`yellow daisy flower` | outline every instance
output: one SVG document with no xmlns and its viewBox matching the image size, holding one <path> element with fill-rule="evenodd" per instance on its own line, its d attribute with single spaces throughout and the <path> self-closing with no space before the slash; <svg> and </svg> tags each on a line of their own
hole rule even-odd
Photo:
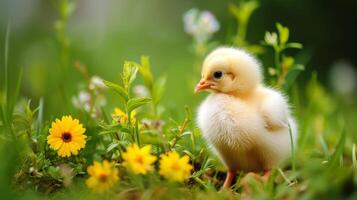
<svg viewBox="0 0 357 200">
<path fill-rule="evenodd" d="M 159 174 L 172 181 L 176 181 L 181 182 L 190 176 L 190 171 L 192 170 L 192 166 L 189 163 L 189 157 L 186 155 L 180 158 L 178 153 L 174 152 L 168 152 L 167 154 L 163 155 L 161 155 L 160 164 L 160 169 Z"/>
<path fill-rule="evenodd" d="M 128 120 L 128 115 L 119 108 L 117 106 L 114 110 L 114 112 L 112 114 L 112 118 L 117 121 L 121 124 L 125 124 Z M 136 120 L 136 114 L 135 110 L 131 112 L 130 120 L 132 124 L 135 124 Z"/>
<path fill-rule="evenodd" d="M 47 142 L 51 148 L 57 151 L 58 155 L 64 157 L 68 157 L 72 155 L 77 155 L 79 150 L 85 146 L 86 140 L 85 140 L 87 136 L 83 133 L 87 130 L 82 126 L 77 119 L 74 119 L 70 116 L 63 116 L 61 120 L 57 119 L 53 122 L 51 127 L 49 130 L 49 134 L 47 138 Z"/>
<path fill-rule="evenodd" d="M 100 193 L 105 191 L 112 187 L 119 179 L 118 174 L 119 174 L 119 170 L 114 167 L 112 162 L 111 163 L 104 159 L 103 163 L 100 163 L 96 161 L 94 161 L 93 165 L 89 166 L 87 169 L 87 171 L 90 176 L 86 181 L 86 185 L 95 191 L 100 192 Z"/>
<path fill-rule="evenodd" d="M 142 148 L 139 148 L 137 144 L 132 144 L 131 146 L 127 147 L 126 152 L 124 152 L 122 156 L 124 160 L 123 165 L 133 172 L 135 174 L 145 174 L 153 169 L 152 165 L 157 159 L 156 157 L 150 154 L 151 150 L 151 145 L 147 145 Z"/>
</svg>

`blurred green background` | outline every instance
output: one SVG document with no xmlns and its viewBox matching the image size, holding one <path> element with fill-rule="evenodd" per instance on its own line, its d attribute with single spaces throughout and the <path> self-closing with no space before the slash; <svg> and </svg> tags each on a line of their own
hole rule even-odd
<svg viewBox="0 0 357 200">
<path fill-rule="evenodd" d="M 20 67 L 24 68 L 24 82 L 22 88 L 22 94 L 36 101 L 44 95 L 47 100 L 45 106 L 51 110 L 51 114 L 61 113 L 63 108 L 59 100 L 58 83 L 61 79 L 66 78 L 69 85 L 77 85 L 82 76 L 73 67 L 75 60 L 88 67 L 90 73 L 112 81 L 119 80 L 119 73 L 124 60 L 134 60 L 138 61 L 141 55 L 150 55 L 153 71 L 157 74 L 167 74 L 168 78 L 164 104 L 169 108 L 181 107 L 186 104 L 192 104 L 192 99 L 186 97 L 192 90 L 192 85 L 187 80 L 187 74 L 193 72 L 194 56 L 190 48 L 193 38 L 184 32 L 182 17 L 183 13 L 191 8 L 197 8 L 211 11 L 219 20 L 221 27 L 218 33 L 214 35 L 213 40 L 229 45 L 236 29 L 235 19 L 228 11 L 228 3 L 236 3 L 240 1 L 224 1 L 202 0 L 198 1 L 184 0 L 180 1 L 168 0 L 143 0 L 139 1 L 121 0 L 77 0 L 75 11 L 69 19 L 66 33 L 69 40 L 69 77 L 59 77 L 59 73 L 61 62 L 59 56 L 59 48 L 56 42 L 55 21 L 59 18 L 55 0 L 5 0 L 0 2 L 0 36 L 2 42 L 0 46 L 0 55 L 4 55 L 4 43 L 7 24 L 10 23 L 11 32 L 9 58 L 10 82 L 15 82 Z M 300 81 L 308 80 L 312 71 L 318 71 L 318 77 L 326 86 L 331 86 L 330 71 L 334 65 L 339 64 L 348 65 L 350 74 L 356 74 L 357 58 L 355 48 L 357 44 L 357 29 L 353 29 L 357 21 L 357 17 L 354 13 L 357 6 L 357 2 L 345 0 L 337 1 L 313 0 L 265 0 L 260 2 L 261 6 L 252 16 L 248 29 L 247 39 L 255 44 L 262 41 L 266 30 L 275 30 L 275 22 L 280 22 L 291 29 L 291 41 L 297 41 L 304 44 L 304 53 L 307 69 L 300 77 Z M 68 94 L 76 94 L 78 87 L 68 87 Z M 4 74 L 4 65 L 1 64 L 0 73 Z M 352 86 L 353 97 L 357 87 Z M 4 62 L 4 57 L 0 56 L 0 64 Z M 197 73 L 192 77 L 200 78 Z M 357 81 L 353 77 L 352 85 Z"/>
</svg>

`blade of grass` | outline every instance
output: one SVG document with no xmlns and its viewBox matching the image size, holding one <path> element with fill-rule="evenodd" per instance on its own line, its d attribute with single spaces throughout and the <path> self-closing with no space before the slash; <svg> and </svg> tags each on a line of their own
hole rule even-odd
<svg viewBox="0 0 357 200">
<path fill-rule="evenodd" d="M 357 155 L 356 150 L 356 144 L 353 144 L 352 153 L 352 160 L 353 166 L 356 170 L 357 168 L 357 157 L 356 153 Z"/>
<path fill-rule="evenodd" d="M 335 168 L 340 164 L 340 160 L 343 153 L 346 137 L 346 131 L 344 127 L 342 131 L 342 132 L 337 144 L 334 152 L 330 158 L 329 163 L 330 168 Z"/>
<path fill-rule="evenodd" d="M 136 120 L 135 125 L 135 132 L 137 143 L 140 148 L 141 145 L 140 134 L 139 129 L 138 120 Z"/>
<path fill-rule="evenodd" d="M 38 112 L 37 125 L 37 133 L 40 134 L 42 128 L 43 120 L 43 112 L 44 102 L 43 97 L 42 97 L 39 102 Z"/>
<path fill-rule="evenodd" d="M 192 177 L 195 181 L 204 187 L 204 188 L 209 189 L 209 188 L 205 182 L 206 181 L 204 181 L 198 177 Z"/>
<path fill-rule="evenodd" d="M 15 93 L 14 92 L 13 97 L 10 101 L 10 97 L 8 98 L 9 100 L 8 102 L 10 115 L 13 113 L 13 110 L 17 101 L 20 91 L 23 75 L 23 68 L 20 68 L 20 73 L 19 71 L 18 79 L 16 84 Z M 10 117 L 11 119 L 11 116 Z"/>
<path fill-rule="evenodd" d="M 287 184 L 289 185 L 291 182 L 284 173 L 281 168 L 278 168 L 278 171 L 281 175 Z"/>
<path fill-rule="evenodd" d="M 10 33 L 10 22 L 8 22 L 7 29 L 6 28 L 5 42 L 4 61 L 4 65 L 5 71 L 4 78 L 5 84 L 4 82 L 5 87 L 4 89 L 5 91 L 3 104 L 1 105 L 2 107 L 2 120 L 4 124 L 5 130 L 6 130 L 10 133 L 14 140 L 16 138 L 15 134 L 12 128 L 11 124 L 12 110 L 10 109 L 9 102 L 10 95 L 8 94 L 9 92 L 9 88 L 8 69 L 8 57 L 9 53 Z"/>
<path fill-rule="evenodd" d="M 324 153 L 327 158 L 329 155 L 328 147 L 324 138 L 323 139 L 323 135 L 319 135 L 319 141 L 322 147 Z"/>
<path fill-rule="evenodd" d="M 7 29 L 6 28 L 5 43 L 4 60 L 5 63 L 4 64 L 5 69 L 4 76 L 5 76 L 4 78 L 5 84 L 4 82 L 5 90 L 4 101 L 5 105 L 7 104 L 9 95 L 8 94 L 9 89 L 8 88 L 8 58 L 9 50 L 10 32 L 10 22 L 8 22 Z"/>
<path fill-rule="evenodd" d="M 105 111 L 103 106 L 100 107 L 103 118 L 105 122 L 105 123 L 109 123 L 109 117 L 108 117 L 106 112 Z"/>
<path fill-rule="evenodd" d="M 295 174 L 295 168 L 296 170 L 295 163 L 295 154 L 294 143 L 291 127 L 289 123 L 288 124 L 289 132 L 291 145 L 291 149 L 292 161 L 292 169 Z"/>
</svg>

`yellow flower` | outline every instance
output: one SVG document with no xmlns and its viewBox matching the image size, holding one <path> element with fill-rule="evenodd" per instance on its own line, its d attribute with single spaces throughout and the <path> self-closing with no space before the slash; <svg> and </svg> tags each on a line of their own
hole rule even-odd
<svg viewBox="0 0 357 200">
<path fill-rule="evenodd" d="M 190 171 L 192 170 L 192 166 L 189 163 L 189 157 L 186 155 L 180 158 L 178 153 L 174 152 L 169 152 L 165 155 L 161 155 L 160 164 L 160 169 L 159 174 L 172 181 L 176 181 L 181 182 L 190 176 Z"/>
<path fill-rule="evenodd" d="M 147 145 L 142 148 L 139 148 L 137 144 L 132 144 L 131 146 L 127 147 L 126 151 L 122 156 L 124 160 L 123 165 L 133 172 L 135 174 L 145 174 L 153 169 L 152 165 L 157 159 L 156 157 L 150 154 L 151 149 L 151 145 Z"/>
<path fill-rule="evenodd" d="M 112 163 L 111 163 L 106 160 L 104 160 L 102 164 L 96 161 L 94 161 L 93 165 L 92 165 L 87 168 L 87 171 L 90 176 L 86 181 L 86 185 L 90 188 L 98 192 L 103 192 L 108 189 L 112 187 L 119 179 L 118 175 L 119 173 L 118 169 L 115 168 Z"/>
<path fill-rule="evenodd" d="M 85 140 L 87 136 L 83 133 L 87 130 L 82 126 L 77 119 L 74 119 L 70 116 L 63 116 L 61 120 L 57 119 L 53 123 L 52 121 L 52 126 L 49 130 L 50 136 L 49 134 L 47 138 L 47 142 L 51 148 L 57 151 L 58 155 L 64 157 L 68 157 L 72 155 L 77 155 L 79 150 L 85 146 L 86 140 Z"/>
<path fill-rule="evenodd" d="M 112 114 L 112 118 L 117 121 L 121 124 L 125 124 L 126 123 L 128 119 L 128 115 L 119 108 L 117 106 L 114 110 L 114 112 Z M 135 110 L 131 112 L 131 115 L 130 120 L 132 124 L 135 124 L 136 120 L 136 114 Z"/>
</svg>

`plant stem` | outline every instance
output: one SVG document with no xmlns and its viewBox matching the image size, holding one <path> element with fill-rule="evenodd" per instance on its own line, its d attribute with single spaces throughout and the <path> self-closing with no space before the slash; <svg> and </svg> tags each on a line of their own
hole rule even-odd
<svg viewBox="0 0 357 200">
<path fill-rule="evenodd" d="M 180 138 L 180 137 L 183 133 L 184 131 L 187 127 L 190 120 L 187 118 L 186 117 L 183 123 L 181 127 L 180 125 L 179 132 L 174 139 L 173 143 L 171 147 L 173 149 Z"/>
<path fill-rule="evenodd" d="M 274 57 L 275 67 L 277 71 L 277 75 L 280 76 L 281 69 L 280 62 L 280 56 L 281 50 L 280 52 L 279 48 L 276 47 L 275 49 L 274 47 L 275 53 Z"/>
<path fill-rule="evenodd" d="M 136 120 L 135 128 L 135 132 L 137 143 L 139 147 L 141 146 L 140 135 L 139 129 L 138 126 L 138 121 Z"/>
<path fill-rule="evenodd" d="M 8 90 L 9 92 L 8 85 L 8 59 L 9 49 L 10 33 L 10 21 L 7 26 L 6 34 L 5 39 L 5 49 L 4 56 L 5 78 L 5 84 L 4 82 L 5 88 L 5 95 L 4 93 L 5 100 L 5 104 L 7 103 L 8 99 Z"/>
<path fill-rule="evenodd" d="M 240 42 L 238 43 L 243 43 L 245 41 L 246 35 L 247 26 L 247 22 L 242 20 L 238 20 L 238 24 L 239 24 L 237 32 L 238 32 L 238 36 L 237 40 Z M 243 44 L 239 44 L 241 45 Z"/>
</svg>

